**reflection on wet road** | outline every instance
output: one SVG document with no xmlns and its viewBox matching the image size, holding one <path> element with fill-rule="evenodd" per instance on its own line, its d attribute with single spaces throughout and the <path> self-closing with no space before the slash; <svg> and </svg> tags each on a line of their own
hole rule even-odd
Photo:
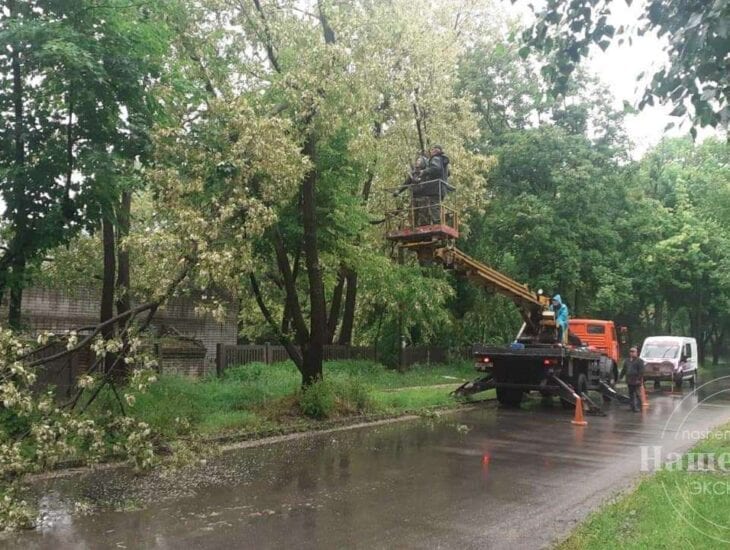
<svg viewBox="0 0 730 550">
<path fill-rule="evenodd" d="M 589 417 L 587 428 L 571 426 L 569 411 L 533 404 L 518 411 L 486 407 L 456 415 L 320 435 L 294 441 L 229 452 L 201 466 L 166 475 L 158 473 L 138 480 L 122 471 L 101 472 L 47 483 L 43 502 L 48 514 L 42 529 L 3 541 L 7 545 L 26 548 L 343 548 L 427 548 L 446 547 L 532 548 L 550 545 L 616 489 L 626 485 L 640 473 L 640 445 L 661 445 L 663 453 L 688 449 L 704 430 L 730 420 L 730 384 L 720 379 L 692 394 L 649 393 L 651 407 L 642 413 L 630 413 L 625 406 L 609 405 L 607 417 Z M 86 514 L 70 514 L 74 501 L 99 498 L 142 509 Z"/>
</svg>

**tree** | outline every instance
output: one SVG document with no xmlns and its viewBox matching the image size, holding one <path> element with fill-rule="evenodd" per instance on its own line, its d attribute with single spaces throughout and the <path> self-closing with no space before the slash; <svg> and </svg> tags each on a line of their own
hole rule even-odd
<svg viewBox="0 0 730 550">
<path fill-rule="evenodd" d="M 272 190 L 280 182 L 267 170 L 254 174 L 224 153 L 220 156 L 218 180 L 210 191 L 221 192 L 227 173 L 250 177 L 250 198 L 269 208 L 272 216 L 264 219 L 257 231 L 245 234 L 248 244 L 231 241 L 216 249 L 235 258 L 239 281 L 246 284 L 240 295 L 252 295 L 271 332 L 284 342 L 306 385 L 321 378 L 323 346 L 333 338 L 339 323 L 341 335 L 350 333 L 355 320 L 355 278 L 351 275 L 382 256 L 382 228 L 367 224 L 369 214 L 380 218 L 388 205 L 383 194 L 372 196 L 369 190 L 396 186 L 402 179 L 403 167 L 418 147 L 414 105 L 429 139 L 443 141 L 458 168 L 459 201 L 479 206 L 483 181 L 479 173 L 486 160 L 466 147 L 469 139 L 479 135 L 468 99 L 456 97 L 452 85 L 458 47 L 453 23 L 436 18 L 431 33 L 450 46 L 441 53 L 438 71 L 426 47 L 424 30 L 403 1 L 387 7 L 366 3 L 353 5 L 346 12 L 325 1 L 306 8 L 257 2 L 217 3 L 210 8 L 210 18 L 231 23 L 222 34 L 202 22 L 191 35 L 205 37 L 193 48 L 198 65 L 208 77 L 210 96 L 221 96 L 201 110 L 194 103 L 181 118 L 196 118 L 171 134 L 195 150 L 199 146 L 184 137 L 192 129 L 205 128 L 208 149 L 213 129 L 232 141 L 215 140 L 217 151 L 232 147 L 247 129 L 234 128 L 213 112 L 222 109 L 221 101 L 247 111 L 252 120 L 277 120 L 300 149 L 298 157 L 286 160 L 300 180 L 293 194 L 287 195 L 282 188 L 271 201 Z M 187 180 L 189 168 L 180 166 L 179 152 L 167 158 Z M 232 219 L 215 220 L 218 235 Z M 207 273 L 213 279 L 220 279 L 220 268 Z M 206 43 L 219 45 L 210 52 L 201 46 Z M 194 163 L 207 164 L 201 155 Z M 202 236 L 199 230 L 187 233 Z"/>
<path fill-rule="evenodd" d="M 662 230 L 658 238 L 644 242 L 642 254 L 647 263 L 644 284 L 650 281 L 646 303 L 653 311 L 656 330 L 688 333 L 698 339 L 700 356 L 704 359 L 707 345 L 712 347 L 714 363 L 719 361 L 729 326 L 726 304 L 730 293 L 726 271 L 730 248 L 730 234 L 724 207 L 728 181 L 727 146 L 718 140 L 708 140 L 699 146 L 688 139 L 664 140 L 640 162 L 638 183 L 646 194 L 658 203 L 663 213 Z"/>
<path fill-rule="evenodd" d="M 545 8 L 537 14 L 537 22 L 523 33 L 525 44 L 521 52 L 526 57 L 532 48 L 551 58 L 541 71 L 552 84 L 554 93 L 564 93 L 571 76 L 582 59 L 586 57 L 594 44 L 605 51 L 615 39 L 619 44 L 632 40 L 630 33 L 635 32 L 639 35 L 652 32 L 667 39 L 665 50 L 669 58 L 668 64 L 654 74 L 647 86 L 639 106 L 653 105 L 656 100 L 674 105 L 671 115 L 680 116 L 689 115 L 695 126 L 727 127 L 730 116 L 730 84 L 728 80 L 727 58 L 729 51 L 727 21 L 730 16 L 730 3 L 724 0 L 713 2 L 688 2 L 681 0 L 650 0 L 646 3 L 636 31 L 623 26 L 616 28 L 609 22 L 616 0 L 585 0 L 569 2 L 562 0 L 549 0 Z M 691 133 L 697 134 L 694 126 Z"/>
<path fill-rule="evenodd" d="M 119 275 L 115 280 L 117 240 L 115 225 L 124 233 L 127 225 L 130 181 L 134 180 L 133 164 L 145 158 L 149 149 L 147 134 L 156 106 L 147 92 L 158 75 L 168 38 L 158 11 L 115 0 L 101 4 L 94 2 L 51 2 L 40 0 L 20 4 L 12 1 L 3 15 L 5 22 L 3 34 L 11 48 L 0 53 L 0 68 L 13 78 L 3 78 L 0 93 L 0 111 L 5 113 L 12 102 L 14 143 L 12 154 L 4 135 L 0 159 L 3 197 L 8 207 L 5 213 L 7 244 L 0 265 L 0 290 L 11 289 L 10 325 L 17 327 L 20 321 L 20 302 L 28 268 L 41 261 L 47 250 L 66 241 L 81 229 L 94 230 L 101 223 L 107 257 L 101 317 L 106 321 L 113 313 L 115 284 L 127 287 L 129 278 L 125 252 L 120 250 Z M 129 307 L 122 291 L 117 305 L 122 309 Z"/>
</svg>

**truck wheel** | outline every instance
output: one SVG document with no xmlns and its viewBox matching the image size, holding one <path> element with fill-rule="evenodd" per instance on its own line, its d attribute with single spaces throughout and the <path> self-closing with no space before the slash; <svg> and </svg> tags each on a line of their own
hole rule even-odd
<svg viewBox="0 0 730 550">
<path fill-rule="evenodd" d="M 689 387 L 692 389 L 694 389 L 696 385 L 696 374 L 695 372 L 689 380 Z"/>
<path fill-rule="evenodd" d="M 655 380 L 654 383 L 654 390 L 658 390 L 657 391 L 661 389 L 661 384 L 659 380 Z"/>
<path fill-rule="evenodd" d="M 518 407 L 522 400 L 523 395 L 523 391 L 518 389 L 510 388 L 503 388 L 497 387 L 496 390 L 498 402 L 503 406 L 508 407 Z"/>
<path fill-rule="evenodd" d="M 681 390 L 683 381 L 681 377 L 677 378 L 676 378 L 674 383 L 676 391 L 677 390 Z"/>
</svg>

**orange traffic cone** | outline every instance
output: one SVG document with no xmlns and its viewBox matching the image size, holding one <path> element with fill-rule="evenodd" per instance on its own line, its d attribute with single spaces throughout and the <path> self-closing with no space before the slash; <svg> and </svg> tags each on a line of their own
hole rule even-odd
<svg viewBox="0 0 730 550">
<path fill-rule="evenodd" d="M 642 408 L 649 408 L 649 403 L 647 393 L 644 385 L 642 381 L 641 388 L 641 392 Z"/>
<path fill-rule="evenodd" d="M 584 419 L 583 408 L 583 402 L 581 397 L 576 397 L 575 413 L 574 418 L 572 421 L 572 424 L 582 426 L 586 426 L 588 422 Z"/>
</svg>

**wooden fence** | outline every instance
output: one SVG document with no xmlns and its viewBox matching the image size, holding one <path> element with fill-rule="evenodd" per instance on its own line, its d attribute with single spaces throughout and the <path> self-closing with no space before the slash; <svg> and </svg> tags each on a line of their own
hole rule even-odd
<svg viewBox="0 0 730 550">
<path fill-rule="evenodd" d="M 256 362 L 270 364 L 287 361 L 289 357 L 284 346 L 268 344 L 260 345 L 234 345 L 218 344 L 216 350 L 216 371 L 219 377 L 229 366 L 243 365 Z M 416 346 L 403 348 L 401 356 L 401 367 L 407 367 L 418 364 L 444 363 L 453 359 L 470 359 L 472 355 L 470 349 L 458 349 L 448 350 L 447 348 L 431 346 Z M 366 347 L 330 345 L 324 347 L 324 361 L 357 359 L 378 360 L 375 347 Z"/>
</svg>

